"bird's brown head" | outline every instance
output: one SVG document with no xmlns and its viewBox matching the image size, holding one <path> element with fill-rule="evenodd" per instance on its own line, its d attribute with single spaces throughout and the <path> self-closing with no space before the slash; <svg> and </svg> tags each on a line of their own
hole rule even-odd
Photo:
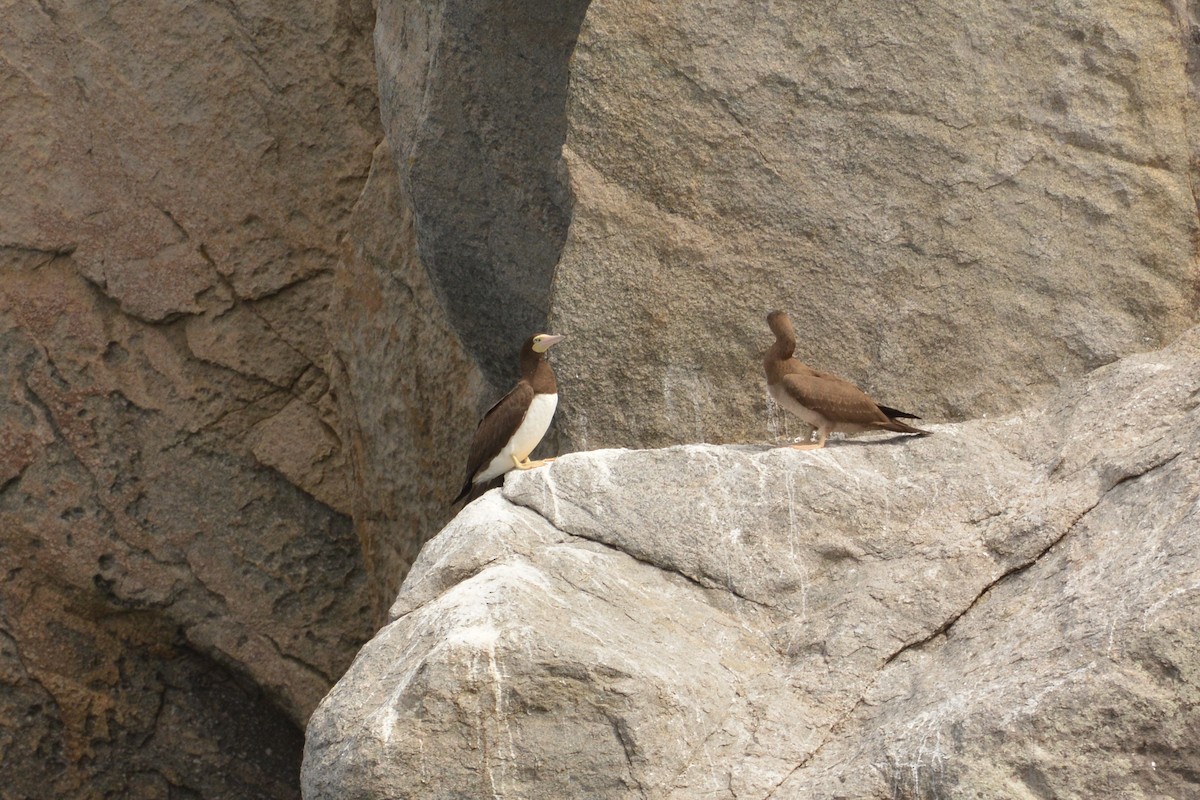
<svg viewBox="0 0 1200 800">
<path fill-rule="evenodd" d="M 778 338 L 794 339 L 794 331 L 789 317 L 786 312 L 780 310 L 776 310 L 769 313 L 767 317 L 767 322 L 770 329 Z"/>
<path fill-rule="evenodd" d="M 536 353 L 540 354 L 545 353 L 548 349 L 562 340 L 565 335 L 556 335 L 541 333 L 532 336 L 527 342 L 526 347 Z"/>
<path fill-rule="evenodd" d="M 549 364 L 544 358 L 544 354 L 548 349 L 562 340 L 565 336 L 539 333 L 530 337 L 525 343 L 522 349 L 520 359 L 520 367 L 522 378 L 532 383 L 536 391 L 543 392 L 556 392 L 556 385 L 554 376 Z"/>
<path fill-rule="evenodd" d="M 544 355 L 548 349 L 562 340 L 565 335 L 555 335 L 543 333 L 538 333 L 529 337 L 525 342 L 521 350 L 520 361 L 523 372 L 542 360 Z"/>
</svg>

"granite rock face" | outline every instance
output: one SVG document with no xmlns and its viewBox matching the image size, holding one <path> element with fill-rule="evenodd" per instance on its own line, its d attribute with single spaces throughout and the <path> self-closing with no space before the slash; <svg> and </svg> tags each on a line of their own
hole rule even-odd
<svg viewBox="0 0 1200 800">
<path fill-rule="evenodd" d="M 228 4 L 44 2 L 0 2 L 0 540 L 0 754 L 3 797 L 294 797 L 303 722 L 372 630 L 363 563 L 348 514 L 353 505 L 327 372 L 328 347 L 323 321 L 341 238 L 380 134 L 370 43 L 370 2 L 298 3 L 258 0 Z"/>
<path fill-rule="evenodd" d="M 553 326 L 572 335 L 557 354 L 565 379 L 558 426 L 563 450 L 755 440 L 773 429 L 758 362 L 770 339 L 763 317 L 775 307 L 791 312 L 799 335 L 798 357 L 816 367 L 844 374 L 890 405 L 942 420 L 977 418 L 1021 409 L 1067 380 L 1126 354 L 1160 347 L 1197 321 L 1196 207 L 1192 155 L 1196 150 L 1192 24 L 1182 4 L 1062 3 L 749 3 L 733 0 L 697 4 L 599 0 L 589 7 L 571 63 L 565 152 L 575 204 L 550 304 Z"/>
<path fill-rule="evenodd" d="M 1008 419 L 936 426 L 934 437 L 835 441 L 824 451 L 690 445 L 645 451 L 609 450 L 567 455 L 545 469 L 511 474 L 504 487 L 469 506 L 421 552 L 392 610 L 393 621 L 371 641 L 310 720 L 302 779 L 307 800 L 430 796 L 597 797 L 1184 797 L 1197 792 L 1200 671 L 1200 582 L 1200 327 L 1167 348 L 1100 368 L 1036 409 Z"/>
</svg>

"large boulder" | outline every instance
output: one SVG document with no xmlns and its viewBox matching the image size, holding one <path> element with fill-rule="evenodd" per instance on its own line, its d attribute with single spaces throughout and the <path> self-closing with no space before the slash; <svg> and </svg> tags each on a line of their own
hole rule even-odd
<svg viewBox="0 0 1200 800">
<path fill-rule="evenodd" d="M 302 783 L 306 798 L 465 797 L 932 797 L 936 796 L 1181 797 L 1193 793 L 1200 764 L 1200 658 L 1196 576 L 1200 569 L 1200 327 L 1167 348 L 1101 368 L 1033 410 L 1002 420 L 936 426 L 933 437 L 838 440 L 816 453 L 761 446 L 684 445 L 658 450 L 606 450 L 565 456 L 545 469 L 511 474 L 503 487 L 470 506 L 422 550 L 392 610 L 393 621 L 373 639 L 309 721 Z"/>
<path fill-rule="evenodd" d="M 776 307 L 793 313 L 803 361 L 847 375 L 889 404 L 944 421 L 1011 413 L 1077 376 L 1128 353 L 1161 347 L 1196 321 L 1197 230 L 1189 125 L 1197 110 L 1189 72 L 1193 37 L 1179 7 L 1168 4 L 1009 2 L 957 4 L 707 2 L 702 4 L 598 0 L 589 7 L 571 63 L 565 152 L 575 204 L 550 303 L 553 327 L 571 335 L 556 354 L 565 376 L 559 423 L 561 448 L 663 446 L 683 441 L 734 442 L 763 436 L 773 424 L 757 363 L 770 340 L 763 317 Z"/>
<path fill-rule="evenodd" d="M 323 324 L 339 244 L 380 134 L 370 43 L 371 2 L 86 3 L 0 1 L 0 574 L 0 756 L 4 797 L 294 797 L 303 723 L 373 629 L 362 559 L 348 514 L 353 506 L 326 365 L 329 351 Z"/>
</svg>

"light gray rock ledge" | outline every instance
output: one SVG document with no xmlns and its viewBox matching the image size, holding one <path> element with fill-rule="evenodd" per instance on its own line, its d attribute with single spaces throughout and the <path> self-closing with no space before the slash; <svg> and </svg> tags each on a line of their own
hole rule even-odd
<svg viewBox="0 0 1200 800">
<path fill-rule="evenodd" d="M 1005 420 L 936 427 L 933 437 L 837 441 L 824 451 L 694 445 L 647 451 L 607 450 L 566 455 L 547 468 L 518 474 L 471 505 L 423 549 L 382 629 L 314 714 L 308 728 L 303 783 L 305 798 L 649 798 L 1184 797 L 1200 791 L 1200 328 L 1171 346 L 1099 369 L 1042 408 Z"/>
</svg>

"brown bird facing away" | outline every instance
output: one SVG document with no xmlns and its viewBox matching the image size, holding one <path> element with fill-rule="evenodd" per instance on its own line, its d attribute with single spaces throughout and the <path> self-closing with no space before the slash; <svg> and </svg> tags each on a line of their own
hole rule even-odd
<svg viewBox="0 0 1200 800">
<path fill-rule="evenodd" d="M 767 315 L 767 323 L 777 339 L 763 360 L 769 394 L 782 408 L 816 428 L 818 436 L 816 443 L 790 445 L 797 450 L 823 448 L 830 432 L 854 433 L 875 430 L 926 435 L 932 433 L 904 423 L 900 419 L 920 419 L 916 416 L 878 404 L 851 382 L 834 375 L 814 370 L 793 357 L 796 341 L 791 321 L 785 312 L 776 310 Z"/>
<path fill-rule="evenodd" d="M 540 442 L 549 426 L 557 406 L 557 388 L 555 376 L 543 354 L 552 346 L 562 340 L 565 336 L 540 333 L 532 336 L 524 343 L 520 355 L 520 378 L 515 387 L 497 402 L 485 413 L 474 434 L 468 462 L 466 481 L 452 505 L 469 495 L 474 486 L 483 484 L 514 469 L 531 469 L 552 461 L 548 459 L 530 462 L 527 458 Z"/>
</svg>

